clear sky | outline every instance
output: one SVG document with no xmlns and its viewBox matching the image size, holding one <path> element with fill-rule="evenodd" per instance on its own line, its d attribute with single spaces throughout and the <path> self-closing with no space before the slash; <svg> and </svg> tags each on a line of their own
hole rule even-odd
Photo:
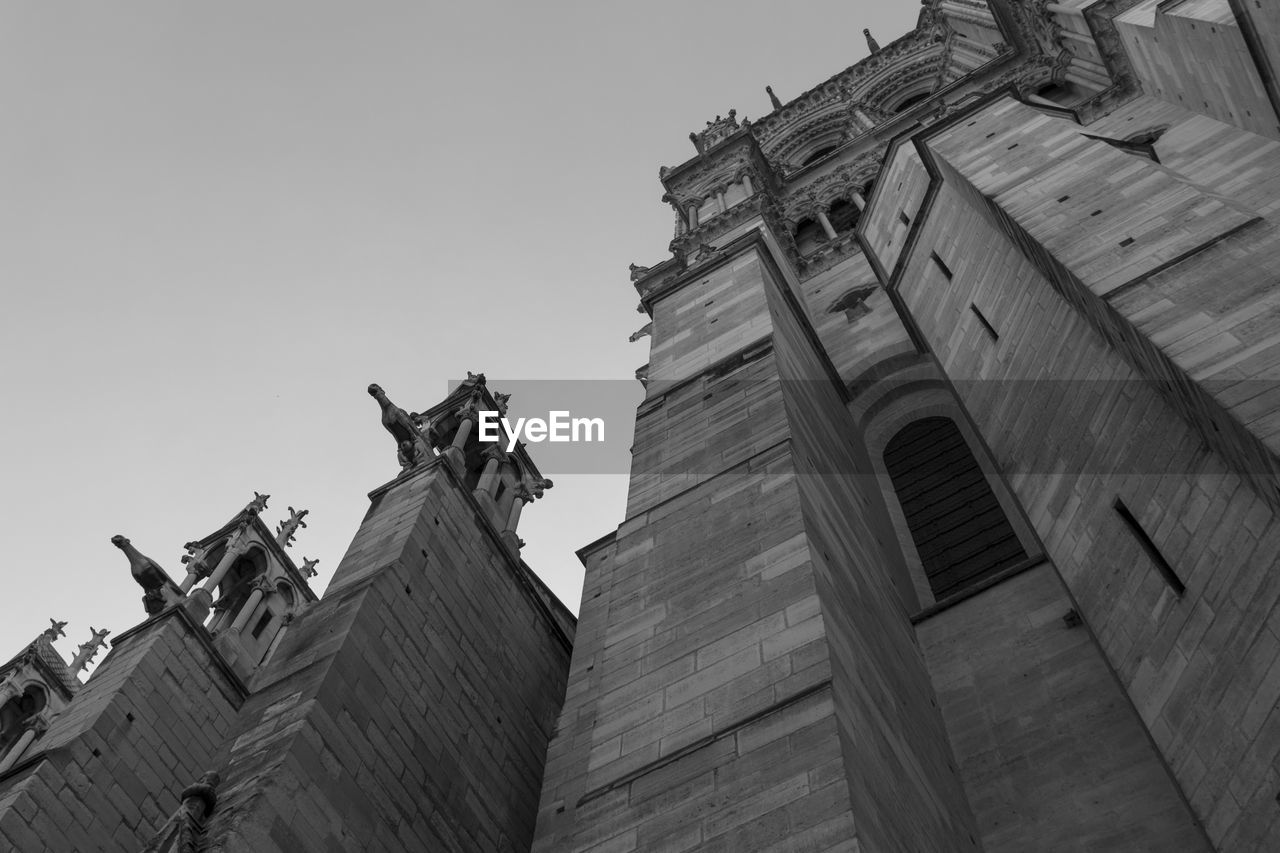
<svg viewBox="0 0 1280 853">
<path fill-rule="evenodd" d="M 876 0 L 775 3 L 752 0 L 435 3 L 311 0 L 113 0 L 0 1 L 0 394 L 0 528 L 5 546 L 0 604 L 0 658 L 15 653 L 55 618 L 71 622 L 59 647 L 69 656 L 94 626 L 119 633 L 142 620 L 141 593 L 109 537 L 120 532 L 179 579 L 182 545 L 221 526 L 259 490 L 273 495 L 264 517 L 273 527 L 291 506 L 312 511 L 291 552 L 321 560 L 313 588 L 322 591 L 366 509 L 365 493 L 397 474 L 394 449 L 364 388 L 376 381 L 405 409 L 423 410 L 445 396 L 448 380 L 483 370 L 496 391 L 514 383 L 513 415 L 542 414 L 521 407 L 519 380 L 610 379 L 640 400 L 633 370 L 647 360 L 647 343 L 626 340 L 642 324 L 626 265 L 665 259 L 673 223 L 656 171 L 694 155 L 687 134 L 731 108 L 750 118 L 768 113 L 767 83 L 786 101 L 866 55 L 863 26 L 885 44 L 913 27 L 919 7 Z M 582 572 L 573 552 L 622 521 L 626 478 L 622 472 L 568 475 L 547 468 L 557 486 L 523 515 L 524 558 L 576 612 Z M 629 446 L 632 422 L 614 422 L 608 437 Z"/>
</svg>

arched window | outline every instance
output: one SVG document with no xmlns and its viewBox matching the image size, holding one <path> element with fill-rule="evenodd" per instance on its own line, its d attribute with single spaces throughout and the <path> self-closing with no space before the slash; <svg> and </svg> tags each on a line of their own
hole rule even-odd
<svg viewBox="0 0 1280 853">
<path fill-rule="evenodd" d="M 45 692 L 35 685 L 30 685 L 20 695 L 13 698 L 0 707 L 0 757 L 21 736 L 24 723 L 41 712 L 47 703 Z"/>
<path fill-rule="evenodd" d="M 827 145 L 820 148 L 812 153 L 803 160 L 801 167 L 806 166 L 818 161 L 832 152 L 836 149 L 836 145 Z"/>
<path fill-rule="evenodd" d="M 893 114 L 899 114 L 909 109 L 913 106 L 923 101 L 929 97 L 931 93 L 926 92 L 911 96 L 905 99 L 892 110 Z"/>
<path fill-rule="evenodd" d="M 935 599 L 942 600 L 1026 559 L 1026 553 L 956 424 L 946 417 L 929 417 L 912 422 L 898 432 L 885 447 L 884 461 Z"/>
<path fill-rule="evenodd" d="M 804 218 L 797 223 L 794 236 L 798 251 L 803 255 L 815 249 L 826 241 L 826 236 L 821 226 L 816 220 L 809 218 Z"/>
<path fill-rule="evenodd" d="M 839 234 L 847 233 L 855 227 L 858 221 L 859 211 L 853 203 L 845 199 L 839 199 L 832 204 L 827 213 L 828 217 L 834 230 Z"/>
</svg>

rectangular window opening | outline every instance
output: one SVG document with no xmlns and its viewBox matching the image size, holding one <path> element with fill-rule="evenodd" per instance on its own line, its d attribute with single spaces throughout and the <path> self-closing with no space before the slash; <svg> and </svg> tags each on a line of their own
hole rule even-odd
<svg viewBox="0 0 1280 853">
<path fill-rule="evenodd" d="M 1181 596 L 1185 593 L 1185 586 L 1157 546 L 1121 499 L 1117 497 L 1112 506 L 1130 530 L 1166 582 L 1174 591 L 1176 595 Z"/>
<path fill-rule="evenodd" d="M 976 305 L 971 304 L 971 310 L 993 341 L 998 341 L 999 337 L 998 333 L 982 312 L 978 309 Z"/>
<path fill-rule="evenodd" d="M 940 257 L 936 252 L 931 252 L 931 259 L 937 268 L 941 271 L 945 278 L 950 282 L 953 278 L 953 272 Z"/>
<path fill-rule="evenodd" d="M 910 225 L 910 218 L 906 215 L 904 211 L 900 211 L 899 216 L 901 223 L 908 226 Z"/>
</svg>

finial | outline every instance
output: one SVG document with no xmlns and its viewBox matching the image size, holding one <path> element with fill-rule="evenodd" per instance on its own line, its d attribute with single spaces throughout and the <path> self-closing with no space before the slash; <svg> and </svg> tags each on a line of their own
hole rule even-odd
<svg viewBox="0 0 1280 853">
<path fill-rule="evenodd" d="M 125 536 L 117 534 L 111 538 L 111 542 L 124 553 L 129 561 L 131 573 L 136 582 L 144 589 L 143 601 L 146 612 L 151 615 L 161 612 L 165 607 L 182 599 L 182 592 L 161 567 L 154 561 L 137 551 Z"/>
<path fill-rule="evenodd" d="M 766 85 L 765 90 L 769 97 L 772 106 L 775 111 L 782 108 L 783 104 L 775 93 L 771 86 Z"/>
<path fill-rule="evenodd" d="M 93 659 L 100 648 L 106 645 L 105 637 L 111 633 L 106 629 L 96 629 L 91 626 L 92 635 L 90 640 L 78 646 L 78 652 L 70 665 L 72 672 L 77 673 L 83 670 Z"/>
<path fill-rule="evenodd" d="M 868 46 L 870 52 L 874 54 L 880 50 L 880 46 L 873 36 L 868 28 L 864 28 L 863 33 L 866 39 Z"/>
<path fill-rule="evenodd" d="M 370 384 L 367 391 L 379 404 L 382 411 L 381 422 L 397 443 L 397 457 L 403 470 L 410 468 L 427 458 L 427 447 L 424 438 L 410 415 L 390 401 L 381 387 L 376 384 Z M 468 382 L 476 376 L 468 372 Z M 483 375 L 479 375 L 479 380 L 483 385 Z"/>
<path fill-rule="evenodd" d="M 271 495 L 259 493 L 255 490 L 254 492 L 255 498 L 247 504 L 243 512 L 251 514 L 259 514 L 267 508 L 267 503 Z"/>
<path fill-rule="evenodd" d="M 304 528 L 308 526 L 303 519 L 309 514 L 309 510 L 296 511 L 293 507 L 287 507 L 291 517 L 279 523 L 276 533 L 276 541 L 283 549 L 291 544 L 299 527 Z"/>
<path fill-rule="evenodd" d="M 64 628 L 69 623 L 65 621 L 60 621 L 50 618 L 50 627 L 43 632 L 41 636 L 45 637 L 51 642 L 57 640 L 58 638 L 66 636 Z"/>
<path fill-rule="evenodd" d="M 315 567 L 319 561 L 318 559 L 310 559 L 304 557 L 301 570 L 305 578 L 315 577 L 318 573 Z"/>
</svg>

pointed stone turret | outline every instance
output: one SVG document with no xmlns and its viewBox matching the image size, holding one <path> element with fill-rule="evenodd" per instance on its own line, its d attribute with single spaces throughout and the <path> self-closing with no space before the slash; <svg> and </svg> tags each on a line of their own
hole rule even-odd
<svg viewBox="0 0 1280 853">
<path fill-rule="evenodd" d="M 777 110 L 782 108 L 783 104 L 770 85 L 766 85 L 765 90 L 770 100 L 773 109 Z"/>
<path fill-rule="evenodd" d="M 868 28 L 864 28 L 863 33 L 866 39 L 869 51 L 873 54 L 880 50 L 880 46 Z"/>
</svg>

